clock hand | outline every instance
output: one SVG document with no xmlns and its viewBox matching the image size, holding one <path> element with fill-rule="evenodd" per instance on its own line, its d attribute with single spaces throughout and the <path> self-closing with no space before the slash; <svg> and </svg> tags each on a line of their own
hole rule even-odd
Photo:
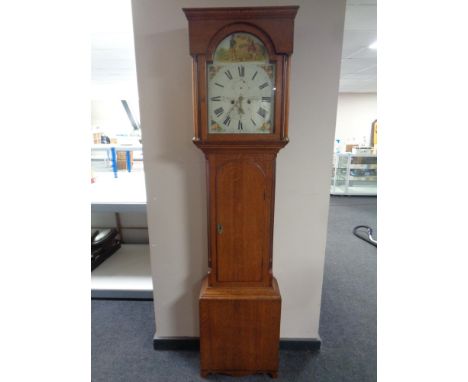
<svg viewBox="0 0 468 382">
<path fill-rule="evenodd" d="M 230 102 L 232 105 L 230 109 L 226 112 L 226 114 L 228 117 L 234 108 L 235 106 L 236 108 L 236 103 L 234 102 L 234 98 L 228 97 L 223 97 L 223 100 L 231 101 Z"/>
<path fill-rule="evenodd" d="M 230 114 L 234 108 L 235 106 L 236 108 L 236 104 L 233 104 L 233 105 L 226 114 L 229 115 L 230 115 Z"/>
<path fill-rule="evenodd" d="M 242 108 L 242 102 L 244 98 L 242 95 L 240 95 L 238 101 L 239 102 L 238 109 L 240 114 L 245 114 L 245 113 Z"/>
<path fill-rule="evenodd" d="M 234 105 L 229 112 L 231 112 L 234 107 L 236 107 L 239 112 L 239 114 L 245 114 L 244 110 L 242 108 L 242 102 L 244 98 L 241 94 L 234 104 Z"/>
<path fill-rule="evenodd" d="M 234 108 L 237 108 L 239 112 L 240 113 L 244 114 L 243 109 L 241 112 L 241 108 L 238 104 L 240 98 L 241 99 L 242 96 L 240 96 L 235 102 L 233 105 L 226 114 L 228 115 L 232 112 Z M 233 101 L 232 99 L 231 101 Z"/>
<path fill-rule="evenodd" d="M 233 103 L 231 107 L 226 113 L 227 116 L 230 116 L 231 113 L 234 109 L 235 108 L 237 109 L 239 114 L 245 114 L 245 113 L 242 107 L 242 102 L 244 99 L 245 98 L 241 95 L 234 101 L 234 99 L 231 99 L 231 103 L 232 101 Z M 229 98 L 227 97 L 225 98 L 229 100 Z"/>
</svg>

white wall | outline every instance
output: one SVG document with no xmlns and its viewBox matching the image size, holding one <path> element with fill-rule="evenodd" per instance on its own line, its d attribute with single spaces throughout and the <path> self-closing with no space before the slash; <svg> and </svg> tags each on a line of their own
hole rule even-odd
<svg viewBox="0 0 468 382">
<path fill-rule="evenodd" d="M 269 5 L 299 4 L 300 8 L 296 20 L 294 54 L 292 60 L 290 119 L 290 144 L 278 154 L 274 251 L 274 273 L 278 279 L 283 300 L 281 334 L 282 338 L 318 338 L 318 332 L 329 201 L 329 186 L 331 169 L 345 6 L 345 0 L 283 1 L 190 1 L 136 0 L 133 4 L 136 55 L 147 191 L 149 232 L 150 236 L 152 269 L 155 293 L 156 337 L 198 336 L 198 297 L 201 280 L 207 272 L 206 200 L 204 156 L 191 142 L 193 131 L 192 122 L 191 59 L 189 55 L 187 22 L 181 7 Z"/>
<path fill-rule="evenodd" d="M 347 144 L 352 144 L 352 143 L 369 145 L 371 134 L 371 124 L 377 117 L 377 93 L 339 93 L 335 138 L 340 140 Z"/>
</svg>

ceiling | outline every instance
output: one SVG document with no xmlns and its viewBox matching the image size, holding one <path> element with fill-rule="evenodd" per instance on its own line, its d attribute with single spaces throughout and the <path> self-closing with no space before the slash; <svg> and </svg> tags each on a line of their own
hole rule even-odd
<svg viewBox="0 0 468 382">
<path fill-rule="evenodd" d="M 93 3 L 93 9 L 91 23 L 91 40 L 92 76 L 91 91 L 92 99 L 100 100 L 107 99 L 138 99 L 133 34 L 131 0 L 100 0 Z"/>
<path fill-rule="evenodd" d="M 373 42 L 377 41 L 377 0 L 347 0 L 344 31 L 340 81 L 340 92 L 377 92 L 377 50 L 373 50 L 368 48 Z"/>
<path fill-rule="evenodd" d="M 92 64 L 92 83 L 91 90 L 93 99 L 138 99 L 131 9 L 130 0 L 101 0 L 94 3 L 91 22 Z M 376 18 L 377 0 L 347 0 L 345 22 L 340 83 L 340 92 L 377 92 L 377 52 L 367 47 L 377 39 Z"/>
</svg>

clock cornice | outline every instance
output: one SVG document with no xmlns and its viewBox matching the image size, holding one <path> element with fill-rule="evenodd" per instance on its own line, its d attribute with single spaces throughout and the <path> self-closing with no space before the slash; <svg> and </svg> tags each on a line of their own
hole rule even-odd
<svg viewBox="0 0 468 382">
<path fill-rule="evenodd" d="M 275 47 L 276 54 L 290 55 L 293 51 L 294 29 L 294 19 L 298 10 L 299 6 L 269 6 L 265 7 L 235 7 L 213 8 L 182 8 L 189 22 L 189 45 L 190 55 L 194 56 L 199 55 L 205 55 L 208 49 L 208 45 L 215 33 L 232 22 L 239 23 L 249 23 L 254 25 L 268 35 L 273 42 Z"/>
<path fill-rule="evenodd" d="M 235 20 L 256 18 L 260 19 L 263 18 L 270 19 L 285 18 L 294 19 L 300 6 L 271 6 L 249 7 L 210 7 L 188 8 L 182 8 L 188 20 L 210 20 L 217 19 L 222 20 L 231 19 Z"/>
</svg>

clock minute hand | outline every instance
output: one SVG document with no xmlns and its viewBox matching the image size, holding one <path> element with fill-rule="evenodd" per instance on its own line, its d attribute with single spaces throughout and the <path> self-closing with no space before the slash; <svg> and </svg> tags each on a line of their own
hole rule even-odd
<svg viewBox="0 0 468 382">
<path fill-rule="evenodd" d="M 244 98 L 241 94 L 236 102 L 235 106 L 237 105 L 238 110 L 240 114 L 245 114 L 245 113 L 242 108 L 242 102 Z"/>
</svg>

